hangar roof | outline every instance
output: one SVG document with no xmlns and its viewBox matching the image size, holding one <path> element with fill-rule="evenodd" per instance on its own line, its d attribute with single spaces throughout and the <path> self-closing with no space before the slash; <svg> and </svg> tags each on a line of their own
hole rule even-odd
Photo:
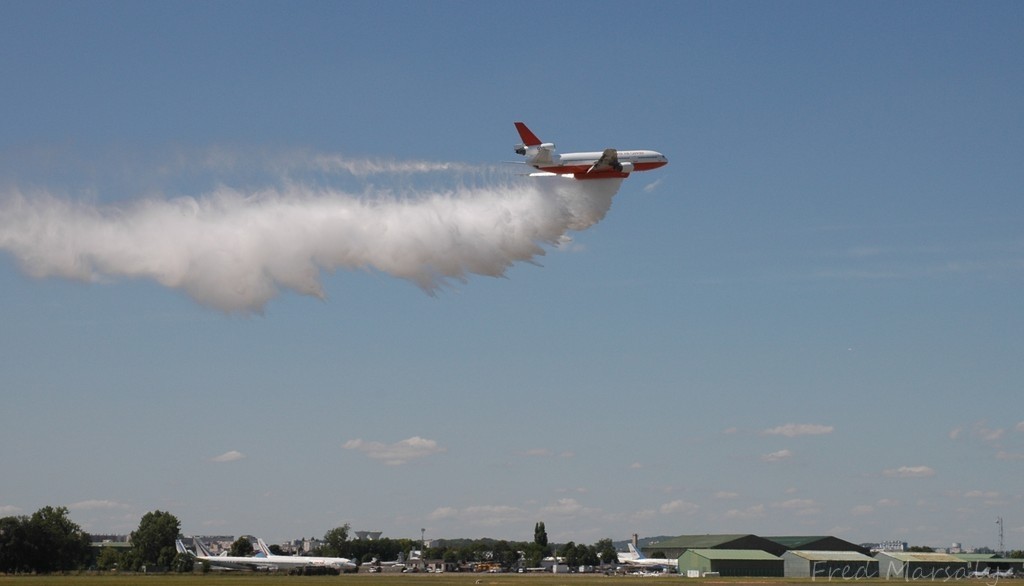
<svg viewBox="0 0 1024 586">
<path fill-rule="evenodd" d="M 787 549 L 783 545 L 752 534 L 706 534 L 702 535 L 684 535 L 666 539 L 656 543 L 649 543 L 642 549 L 645 553 L 649 552 L 664 551 L 667 556 L 674 557 L 689 549 L 713 549 L 756 550 L 763 550 L 776 555 L 780 555 Z"/>
<path fill-rule="evenodd" d="M 847 551 L 828 551 L 806 550 L 789 550 L 787 553 L 812 561 L 826 561 L 830 560 L 843 561 L 874 561 L 874 558 L 857 552 Z"/>
<path fill-rule="evenodd" d="M 879 552 L 878 555 L 883 555 L 904 562 L 941 562 L 966 563 L 963 559 L 950 554 L 926 552 Z"/>
<path fill-rule="evenodd" d="M 757 537 L 751 534 L 707 534 L 703 535 L 684 535 L 660 541 L 657 543 L 648 544 L 646 548 L 683 548 L 688 549 L 711 548 L 742 539 Z"/>
<path fill-rule="evenodd" d="M 810 550 L 833 551 L 857 551 L 867 555 L 870 551 L 864 547 L 833 536 L 767 536 L 766 539 L 779 544 L 790 550 Z"/>
<path fill-rule="evenodd" d="M 743 550 L 721 549 L 688 549 L 689 553 L 713 560 L 782 560 L 778 557 L 762 550 Z"/>
</svg>

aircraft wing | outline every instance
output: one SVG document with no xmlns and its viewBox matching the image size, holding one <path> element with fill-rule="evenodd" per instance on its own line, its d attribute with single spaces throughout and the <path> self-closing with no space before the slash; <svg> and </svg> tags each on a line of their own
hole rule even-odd
<svg viewBox="0 0 1024 586">
<path fill-rule="evenodd" d="M 606 171 L 613 171 L 622 172 L 622 166 L 619 162 L 616 149 L 609 148 L 604 150 L 599 159 L 588 169 L 587 173 Z"/>
</svg>

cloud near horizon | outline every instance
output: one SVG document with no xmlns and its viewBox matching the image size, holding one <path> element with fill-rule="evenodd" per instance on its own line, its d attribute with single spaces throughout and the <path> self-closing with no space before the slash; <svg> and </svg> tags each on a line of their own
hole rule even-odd
<svg viewBox="0 0 1024 586">
<path fill-rule="evenodd" d="M 418 436 L 414 436 L 391 444 L 379 442 L 365 441 L 358 438 L 347 441 L 342 445 L 343 449 L 358 451 L 375 460 L 381 460 L 387 465 L 397 466 L 405 464 L 412 460 L 426 457 L 445 452 L 446 448 L 440 447 L 435 440 L 426 439 Z"/>
<path fill-rule="evenodd" d="M 781 435 L 787 437 L 794 437 L 808 435 L 820 435 L 829 434 L 834 431 L 834 427 L 817 424 L 798 424 L 790 423 L 765 430 L 762 434 L 769 435 Z"/>
<path fill-rule="evenodd" d="M 236 450 L 231 450 L 220 455 L 214 457 L 210 459 L 210 461 L 219 463 L 236 461 L 245 458 L 244 454 Z"/>
<path fill-rule="evenodd" d="M 793 456 L 793 452 L 787 449 L 783 449 L 772 453 L 766 454 L 761 457 L 761 460 L 767 462 L 777 462 L 785 460 L 790 458 Z"/>
<path fill-rule="evenodd" d="M 898 478 L 921 478 L 934 476 L 936 474 L 935 470 L 927 466 L 901 466 L 898 468 L 883 470 L 883 475 L 887 477 Z"/>
</svg>

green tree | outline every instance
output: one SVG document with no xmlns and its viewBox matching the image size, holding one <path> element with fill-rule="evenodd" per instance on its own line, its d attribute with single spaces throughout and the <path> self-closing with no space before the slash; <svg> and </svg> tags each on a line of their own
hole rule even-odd
<svg viewBox="0 0 1024 586">
<path fill-rule="evenodd" d="M 154 565 L 170 567 L 177 553 L 175 546 L 175 542 L 180 532 L 180 521 L 170 513 L 157 510 L 145 514 L 140 521 L 139 528 L 131 534 L 134 556 L 132 569 L 137 569 L 142 565 Z"/>
<path fill-rule="evenodd" d="M 536 543 L 527 543 L 524 549 L 525 553 L 525 561 L 528 567 L 537 568 L 535 567 L 540 567 L 541 562 L 547 554 L 546 547 Z"/>
<path fill-rule="evenodd" d="M 28 558 L 30 553 L 27 530 L 28 518 L 24 516 L 12 516 L 0 518 L 0 573 L 15 573 L 31 571 Z"/>
<path fill-rule="evenodd" d="M 567 566 L 572 567 L 578 567 L 579 563 L 577 556 L 576 545 L 573 541 L 569 541 L 557 552 L 557 556 L 564 559 Z"/>
<path fill-rule="evenodd" d="M 45 573 L 78 569 L 87 565 L 91 554 L 89 539 L 79 526 L 68 519 L 68 508 L 46 506 L 29 516 L 0 518 L 0 572 L 28 572 Z"/>
<path fill-rule="evenodd" d="M 594 547 L 599 557 L 600 563 L 609 564 L 617 563 L 618 558 L 613 541 L 609 538 L 604 538 L 597 542 Z"/>
<path fill-rule="evenodd" d="M 235 542 L 233 542 L 229 551 L 229 556 L 252 556 L 255 551 L 251 542 L 248 538 L 243 536 L 238 538 Z"/>
<path fill-rule="evenodd" d="M 88 535 L 83 532 L 80 527 L 68 518 L 68 509 L 64 507 L 53 507 L 47 506 L 35 512 L 28 520 L 28 535 L 33 551 L 33 567 L 36 572 L 44 573 L 73 570 L 83 567 L 87 562 L 91 553 Z"/>
<path fill-rule="evenodd" d="M 173 572 L 180 573 L 190 573 L 194 570 L 195 564 L 195 558 L 188 554 L 178 552 L 175 556 L 170 564 L 170 568 Z"/>
<path fill-rule="evenodd" d="M 330 557 L 343 557 L 347 551 L 348 539 L 348 535 L 350 527 L 348 523 L 341 526 L 331 529 L 324 536 L 323 540 L 324 544 L 321 547 L 321 554 Z"/>
<path fill-rule="evenodd" d="M 97 568 L 104 571 L 116 570 L 121 565 L 121 554 L 117 549 L 107 546 L 109 547 L 103 547 L 98 555 L 96 563 Z"/>
<path fill-rule="evenodd" d="M 596 547 L 583 544 L 578 544 L 576 548 L 576 554 L 577 560 L 580 565 L 591 566 L 597 566 L 600 562 Z"/>
<path fill-rule="evenodd" d="M 534 543 L 540 546 L 546 551 L 548 544 L 548 538 L 544 522 L 538 522 L 535 524 Z"/>
</svg>

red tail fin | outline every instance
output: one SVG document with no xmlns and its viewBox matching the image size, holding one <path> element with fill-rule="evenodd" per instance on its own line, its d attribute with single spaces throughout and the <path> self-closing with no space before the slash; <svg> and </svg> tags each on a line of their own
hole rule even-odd
<svg viewBox="0 0 1024 586">
<path fill-rule="evenodd" d="M 541 144 L 541 140 L 522 122 L 515 122 L 515 125 L 520 136 L 523 142 L 526 146 L 536 146 Z"/>
</svg>

